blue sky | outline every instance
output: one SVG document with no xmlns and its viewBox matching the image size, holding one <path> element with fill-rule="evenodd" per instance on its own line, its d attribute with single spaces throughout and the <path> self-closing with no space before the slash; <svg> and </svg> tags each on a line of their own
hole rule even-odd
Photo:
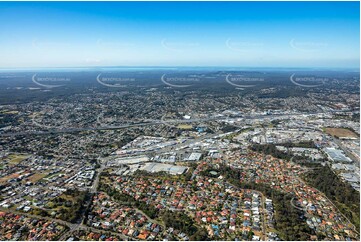
<svg viewBox="0 0 361 242">
<path fill-rule="evenodd" d="M 0 68 L 112 66 L 217 66 L 262 67 L 359 67 L 360 54 L 359 2 L 151 2 L 0 2 Z"/>
</svg>

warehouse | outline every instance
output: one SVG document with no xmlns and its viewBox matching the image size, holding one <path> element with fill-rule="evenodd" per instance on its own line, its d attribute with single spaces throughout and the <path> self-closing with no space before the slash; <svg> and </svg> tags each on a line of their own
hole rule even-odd
<svg viewBox="0 0 361 242">
<path fill-rule="evenodd" d="M 140 170 L 145 170 L 145 171 L 153 173 L 160 172 L 164 171 L 172 175 L 178 175 L 183 174 L 187 171 L 188 167 L 182 166 L 176 166 L 167 164 L 157 163 L 147 163 L 141 167 Z"/>
<path fill-rule="evenodd" d="M 330 159 L 334 162 L 352 162 L 352 160 L 346 156 L 345 155 L 342 150 L 337 149 L 333 148 L 325 148 L 325 151 L 329 158 Z"/>
</svg>

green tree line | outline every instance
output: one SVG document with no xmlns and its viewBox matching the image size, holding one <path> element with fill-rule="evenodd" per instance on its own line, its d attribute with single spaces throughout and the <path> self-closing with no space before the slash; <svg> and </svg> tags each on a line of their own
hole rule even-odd
<svg viewBox="0 0 361 242">
<path fill-rule="evenodd" d="M 357 227 L 358 231 L 360 230 L 360 196 L 359 192 L 353 189 L 350 184 L 344 182 L 333 172 L 329 166 L 324 166 L 318 165 L 318 166 L 306 173 L 303 178 L 309 185 L 315 187 L 326 195 L 349 220 Z"/>
</svg>

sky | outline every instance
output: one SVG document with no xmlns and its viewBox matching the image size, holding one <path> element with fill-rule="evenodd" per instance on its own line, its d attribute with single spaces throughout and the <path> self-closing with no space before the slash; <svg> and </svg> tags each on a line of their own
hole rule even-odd
<svg viewBox="0 0 361 242">
<path fill-rule="evenodd" d="M 360 2 L 0 2 L 0 68 L 78 67 L 101 66 L 222 66 L 243 67 L 358 68 L 360 64 Z"/>
</svg>

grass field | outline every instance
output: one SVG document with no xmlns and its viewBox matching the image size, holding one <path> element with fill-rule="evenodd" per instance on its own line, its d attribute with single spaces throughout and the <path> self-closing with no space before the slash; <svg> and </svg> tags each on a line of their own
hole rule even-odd
<svg viewBox="0 0 361 242">
<path fill-rule="evenodd" d="M 26 155 L 20 154 L 11 154 L 7 157 L 9 158 L 9 164 L 15 165 L 19 163 L 30 156 Z"/>
<path fill-rule="evenodd" d="M 50 175 L 49 173 L 45 178 L 44 176 L 44 180 L 48 180 L 51 179 L 56 176 L 63 175 L 63 173 L 59 172 L 55 173 Z"/>
<path fill-rule="evenodd" d="M 358 136 L 357 134 L 350 130 L 342 128 L 325 128 L 325 132 L 333 136 L 340 137 L 353 138 L 357 138 Z"/>
</svg>

